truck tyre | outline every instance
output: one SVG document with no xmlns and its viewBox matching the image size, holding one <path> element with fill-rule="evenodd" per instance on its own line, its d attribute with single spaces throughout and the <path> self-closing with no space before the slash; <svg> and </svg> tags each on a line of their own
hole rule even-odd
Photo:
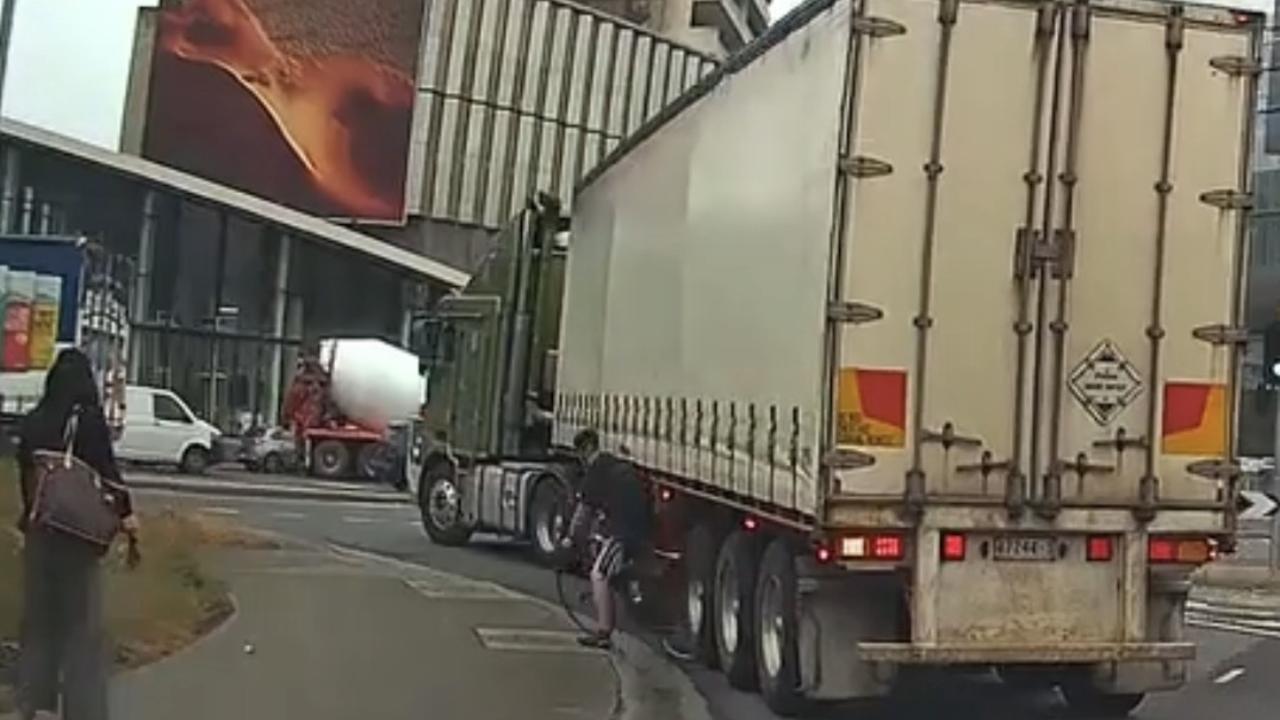
<svg viewBox="0 0 1280 720">
<path fill-rule="evenodd" d="M 689 651 L 698 659 L 713 669 L 719 666 L 712 626 L 713 621 L 714 591 L 715 547 L 714 535 L 706 524 L 695 524 L 689 529 L 685 542 L 683 625 L 684 635 L 690 643 Z"/>
<path fill-rule="evenodd" d="M 454 468 L 449 463 L 440 463 L 428 468 L 422 481 L 422 489 L 419 499 L 419 506 L 425 530 L 434 543 L 445 546 L 459 546 L 468 542 L 473 529 L 466 525 L 463 518 L 461 489 L 458 485 Z"/>
<path fill-rule="evenodd" d="M 202 447 L 198 446 L 191 446 L 183 454 L 180 461 L 180 468 L 183 473 L 194 475 L 203 475 L 208 468 L 210 456 L 209 451 Z"/>
<path fill-rule="evenodd" d="M 758 675 L 760 691 L 768 707 L 778 715 L 793 716 L 804 710 L 804 699 L 799 690 L 800 683 L 796 600 L 797 586 L 793 554 L 786 540 L 776 539 L 768 546 L 762 559 L 756 587 L 756 632 Z"/>
<path fill-rule="evenodd" d="M 528 527 L 534 553 L 538 561 L 550 567 L 562 567 L 573 550 L 562 545 L 561 540 L 569 522 L 567 496 L 562 487 L 553 479 L 544 479 L 535 486 L 532 502 L 530 506 Z"/>
<path fill-rule="evenodd" d="M 380 479 L 383 456 L 382 458 L 383 447 L 381 443 L 369 442 L 361 445 L 356 456 L 356 470 L 359 477 L 364 480 L 375 481 Z"/>
<path fill-rule="evenodd" d="M 725 539 L 717 559 L 715 576 L 714 633 L 719 663 L 731 686 L 745 690 L 756 689 L 757 683 L 755 628 L 756 572 L 758 565 L 757 538 L 743 531 L 736 531 Z"/>
<path fill-rule="evenodd" d="M 327 439 L 316 444 L 312 453 L 312 469 L 314 474 L 322 478 L 333 479 L 344 477 L 347 473 L 351 463 L 351 453 L 345 442 L 333 439 Z"/>
<path fill-rule="evenodd" d="M 1072 680 L 1061 684 L 1059 688 L 1072 716 L 1086 718 L 1121 718 L 1129 716 L 1145 698 L 1142 693 L 1108 694 L 1100 691 L 1091 683 L 1086 680 Z"/>
</svg>

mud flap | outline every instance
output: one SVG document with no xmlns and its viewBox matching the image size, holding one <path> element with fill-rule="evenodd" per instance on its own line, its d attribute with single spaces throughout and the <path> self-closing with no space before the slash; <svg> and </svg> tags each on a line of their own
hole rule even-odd
<svg viewBox="0 0 1280 720">
<path fill-rule="evenodd" d="M 798 567 L 798 598 L 797 605 L 801 686 L 806 697 L 818 700 L 834 700 L 887 695 L 897 672 L 893 665 L 869 662 L 862 659 L 857 649 L 858 641 L 894 638 L 901 624 L 899 614 L 901 586 L 892 576 L 866 575 L 827 571 L 815 573 L 813 565 L 802 561 Z"/>
</svg>

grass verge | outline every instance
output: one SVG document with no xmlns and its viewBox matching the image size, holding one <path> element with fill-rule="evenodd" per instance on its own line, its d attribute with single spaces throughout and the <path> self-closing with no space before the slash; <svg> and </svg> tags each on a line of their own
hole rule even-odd
<svg viewBox="0 0 1280 720">
<path fill-rule="evenodd" d="M 119 543 L 104 561 L 105 616 L 117 667 L 126 668 L 146 664 L 178 651 L 221 623 L 233 610 L 224 584 L 205 570 L 200 557 L 207 548 L 263 549 L 276 546 L 274 539 L 239 527 L 227 520 L 170 511 L 140 514 L 142 564 L 130 571 L 124 563 L 123 543 Z M 0 714 L 12 703 L 12 677 L 22 605 L 21 535 L 14 529 L 20 506 L 16 470 L 11 462 L 0 463 Z"/>
</svg>

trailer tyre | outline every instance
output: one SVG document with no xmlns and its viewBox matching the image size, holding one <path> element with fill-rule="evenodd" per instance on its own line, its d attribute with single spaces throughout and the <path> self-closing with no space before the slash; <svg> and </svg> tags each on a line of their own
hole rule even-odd
<svg viewBox="0 0 1280 720">
<path fill-rule="evenodd" d="M 761 693 L 768 707 L 780 716 L 794 716 L 804 709 L 804 699 L 799 690 L 800 683 L 796 600 L 797 588 L 793 553 L 785 540 L 777 539 L 771 543 L 764 553 L 756 586 L 756 632 L 758 676 Z"/>
<path fill-rule="evenodd" d="M 312 469 L 315 475 L 328 479 L 342 478 L 346 475 L 351 462 L 351 454 L 347 444 L 339 440 L 329 439 L 316 444 L 312 453 Z"/>
<path fill-rule="evenodd" d="M 718 667 L 718 658 L 712 626 L 713 622 L 715 554 L 714 536 L 709 527 L 698 523 L 690 528 L 685 541 L 684 594 L 683 629 L 693 655 L 710 668 Z"/>
<path fill-rule="evenodd" d="M 1110 694 L 1102 692 L 1086 680 L 1063 682 L 1059 688 L 1072 716 L 1086 718 L 1123 718 L 1129 716 L 1141 703 L 1145 697 L 1142 693 Z"/>
<path fill-rule="evenodd" d="M 568 496 L 561 486 L 553 479 L 545 479 L 536 485 L 529 513 L 529 525 L 534 554 L 538 561 L 550 567 L 564 567 L 573 551 L 561 543 L 561 539 L 566 531 L 569 520 Z"/>
<path fill-rule="evenodd" d="M 419 499 L 419 505 L 425 530 L 435 544 L 447 546 L 457 546 L 468 543 L 473 529 L 465 524 L 462 511 L 462 497 L 453 466 L 447 463 L 439 463 L 427 469 L 421 485 L 422 489 Z"/>
<path fill-rule="evenodd" d="M 747 690 L 756 689 L 757 683 L 755 627 L 756 571 L 758 560 L 758 545 L 755 537 L 742 531 L 736 531 L 723 542 L 716 564 L 715 583 L 716 590 L 714 633 L 719 664 L 732 687 Z"/>
</svg>

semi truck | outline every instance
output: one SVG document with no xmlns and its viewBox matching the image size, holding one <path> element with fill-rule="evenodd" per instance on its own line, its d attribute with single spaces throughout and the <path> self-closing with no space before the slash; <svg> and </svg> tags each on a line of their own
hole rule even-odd
<svg viewBox="0 0 1280 720">
<path fill-rule="evenodd" d="M 319 352 L 315 357 L 303 358 L 289 388 L 281 414 L 294 436 L 297 453 L 310 473 L 327 479 L 353 475 L 366 479 L 378 479 L 393 471 L 401 441 L 393 428 L 408 425 L 421 412 L 426 384 L 415 354 L 377 338 L 329 338 L 319 341 Z"/>
<path fill-rule="evenodd" d="M 1239 472 L 1234 453 L 1243 328 L 1243 265 L 1248 255 L 1253 123 L 1263 16 L 1246 11 L 1151 0 L 810 0 L 618 146 L 583 179 L 567 217 L 552 198 L 538 197 L 508 228 L 468 286 L 419 323 L 417 341 L 431 370 L 424 434 L 411 466 L 427 531 L 437 543 L 463 543 L 476 529 L 529 538 L 538 554 L 550 555 L 578 473 L 568 448 L 577 432 L 594 428 L 612 452 L 631 459 L 649 485 L 657 526 L 679 555 L 685 627 L 700 657 L 784 715 L 810 701 L 881 696 L 922 670 L 992 668 L 1008 682 L 1058 688 L 1073 709 L 1098 715 L 1127 715 L 1147 693 L 1181 687 L 1196 649 L 1184 628 L 1192 572 L 1234 543 Z"/>
<path fill-rule="evenodd" d="M 129 343 L 129 313 L 134 277 L 132 262 L 81 236 L 0 235 L 0 306 L 4 309 L 0 360 L 0 425 L 10 428 L 41 399 L 46 374 L 59 350 L 76 346 L 86 352 L 94 368 L 108 422 L 118 434 L 124 426 L 124 389 Z"/>
</svg>

